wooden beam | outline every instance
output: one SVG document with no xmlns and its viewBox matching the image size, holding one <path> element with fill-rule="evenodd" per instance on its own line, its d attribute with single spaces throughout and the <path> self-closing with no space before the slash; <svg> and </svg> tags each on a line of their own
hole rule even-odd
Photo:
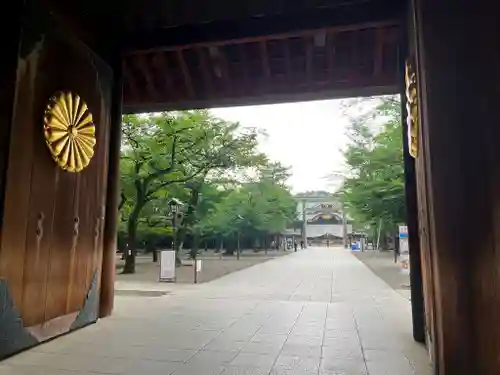
<svg viewBox="0 0 500 375">
<path fill-rule="evenodd" d="M 269 63 L 269 59 L 267 49 L 267 45 L 265 40 L 264 40 L 259 43 L 260 51 L 260 55 L 263 71 L 267 79 L 271 78 L 271 72 Z"/>
<path fill-rule="evenodd" d="M 124 80 L 126 82 L 129 89 L 129 93 L 130 93 L 132 98 L 137 99 L 140 95 L 139 87 L 135 78 L 129 67 L 129 63 L 127 58 L 122 59 L 122 68 Z"/>
<path fill-rule="evenodd" d="M 226 57 L 221 48 L 218 48 L 218 53 L 216 59 L 221 71 L 223 80 L 229 93 L 232 93 L 233 89 L 232 81 L 230 75 L 229 70 L 228 61 Z"/>
<path fill-rule="evenodd" d="M 200 66 L 205 83 L 205 85 L 210 96 L 214 95 L 213 94 L 213 85 L 211 77 L 211 74 L 208 68 L 208 63 L 205 55 L 205 51 L 203 48 L 199 47 L 195 50 L 197 50 Z"/>
<path fill-rule="evenodd" d="M 293 69 L 290 51 L 289 41 L 285 39 L 285 40 L 282 41 L 283 47 L 285 66 L 288 82 L 292 82 L 294 78 L 293 75 Z"/>
<path fill-rule="evenodd" d="M 385 30 L 382 28 L 378 28 L 375 33 L 375 44 L 374 49 L 375 47 L 374 56 L 374 68 L 373 68 L 375 76 L 379 76 L 382 72 L 383 64 L 383 57 L 385 37 Z"/>
<path fill-rule="evenodd" d="M 139 69 L 144 76 L 146 81 L 146 89 L 150 97 L 150 99 L 154 99 L 157 95 L 157 92 L 155 88 L 155 85 L 153 77 L 151 75 L 151 70 L 146 60 L 146 55 L 144 54 L 138 54 L 140 55 L 136 55 L 137 63 Z"/>
<path fill-rule="evenodd" d="M 191 77 L 183 55 L 183 50 L 179 49 L 176 51 L 177 59 L 182 71 L 184 80 L 184 84 L 186 89 L 187 96 L 190 98 L 194 98 L 195 94 L 193 86 Z"/>
<path fill-rule="evenodd" d="M 172 98 L 166 98 L 160 102 L 124 102 L 124 113 L 137 113 L 170 110 L 184 110 L 196 108 L 203 108 L 268 104 L 283 103 L 293 101 L 297 101 L 297 97 L 304 101 L 344 98 L 351 97 L 383 95 L 393 95 L 399 93 L 399 88 L 397 84 L 397 79 L 392 75 L 385 77 L 380 77 L 377 79 L 370 77 L 360 77 L 357 79 L 353 79 L 348 82 L 338 81 L 322 87 L 315 86 L 316 90 L 311 90 L 306 92 L 300 87 L 296 86 L 289 86 L 287 92 L 277 93 L 266 93 L 250 83 L 244 92 L 241 88 L 237 95 L 212 98 L 208 100 L 201 98 L 196 98 L 193 100 L 184 100 L 178 97 Z"/>
<path fill-rule="evenodd" d="M 334 60 L 335 52 L 335 45 L 334 43 L 335 35 L 332 31 L 332 33 L 327 33 L 326 36 L 326 57 L 327 61 L 328 77 L 328 81 L 332 81 L 334 79 L 335 69 L 335 58 Z"/>
<path fill-rule="evenodd" d="M 305 45 L 305 52 L 306 72 L 306 76 L 308 85 L 312 84 L 313 82 L 313 46 L 312 42 L 311 37 L 305 37 L 303 38 Z"/>
<path fill-rule="evenodd" d="M 169 68 L 169 64 L 166 57 L 164 52 L 160 52 L 156 54 L 155 55 L 154 60 L 156 63 L 157 68 L 161 71 L 161 75 L 163 78 L 165 88 L 166 92 L 171 92 L 173 89 L 173 85 L 171 76 Z"/>
<path fill-rule="evenodd" d="M 261 17 L 252 17 L 236 20 L 216 21 L 204 24 L 187 25 L 162 29 L 158 28 L 140 33 L 133 33 L 123 36 L 122 50 L 127 52 L 154 50 L 191 46 L 195 44 L 211 44 L 215 43 L 234 44 L 234 40 L 254 41 L 268 35 L 299 35 L 306 30 L 313 30 L 312 33 L 320 29 L 334 29 L 350 31 L 374 27 L 385 23 L 400 24 L 405 13 L 406 3 L 399 0 L 382 0 L 380 1 L 370 1 L 356 2 L 355 6 L 344 5 L 326 9 L 312 9 L 304 12 L 294 13 L 284 13 Z"/>
<path fill-rule="evenodd" d="M 249 88 L 249 71 L 247 63 L 246 45 L 244 44 L 239 44 L 237 47 L 239 56 L 241 61 L 243 73 L 244 87 L 243 85 L 242 91 L 246 91 L 247 90 L 244 90 Z"/>
<path fill-rule="evenodd" d="M 125 49 L 125 55 L 131 55 L 141 53 L 160 51 L 176 51 L 180 49 L 189 49 L 197 47 L 208 47 L 215 46 L 219 47 L 228 45 L 254 43 L 264 40 L 268 41 L 294 38 L 308 36 L 312 36 L 319 31 L 323 31 L 327 33 L 337 33 L 358 31 L 383 27 L 392 28 L 396 26 L 402 27 L 399 20 L 387 20 L 389 21 L 373 22 L 369 22 L 361 24 L 350 25 L 307 30 L 276 34 L 262 35 L 254 37 L 244 37 L 232 39 L 217 40 L 208 42 L 193 42 L 192 44 L 172 45 L 167 45 L 167 44 L 149 48 L 139 48 L 134 50 L 130 49 Z"/>
</svg>

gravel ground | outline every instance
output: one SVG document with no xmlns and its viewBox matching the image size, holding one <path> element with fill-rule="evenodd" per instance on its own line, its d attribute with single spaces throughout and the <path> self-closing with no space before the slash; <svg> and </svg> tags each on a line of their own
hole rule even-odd
<svg viewBox="0 0 500 375">
<path fill-rule="evenodd" d="M 409 275 L 402 273 L 397 263 L 394 263 L 393 252 L 391 251 L 380 251 L 369 250 L 362 252 L 353 252 L 353 254 L 367 266 L 372 272 L 383 280 L 394 289 L 409 299 L 410 291 L 409 292 L 410 280 Z"/>
<path fill-rule="evenodd" d="M 269 250 L 267 254 L 263 251 L 257 253 L 251 250 L 247 250 L 243 251 L 239 260 L 236 259 L 236 255 L 232 256 L 221 256 L 212 250 L 206 251 L 202 251 L 198 258 L 202 260 L 202 270 L 198 275 L 198 283 L 207 282 L 266 261 L 289 254 L 289 252 Z M 125 275 L 121 274 L 124 263 L 118 254 L 117 259 L 117 281 L 152 282 L 157 282 L 159 273 L 159 263 L 152 263 L 152 255 L 141 255 L 136 258 L 136 273 L 131 275 Z M 176 268 L 176 284 L 190 284 L 194 283 L 194 272 L 192 260 L 184 259 L 187 256 L 183 256 L 183 265 Z"/>
</svg>

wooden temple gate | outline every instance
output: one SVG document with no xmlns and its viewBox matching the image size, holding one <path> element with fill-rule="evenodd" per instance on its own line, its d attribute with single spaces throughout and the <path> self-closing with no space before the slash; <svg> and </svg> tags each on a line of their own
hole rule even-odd
<svg viewBox="0 0 500 375">
<path fill-rule="evenodd" d="M 244 6 L 237 2 L 192 0 L 124 2 L 119 7 L 100 1 L 25 0 L 13 2 L 11 13 L 0 26 L 2 47 L 0 77 L 0 359 L 111 314 L 113 303 L 121 113 L 397 93 L 405 99 L 404 121 L 412 141 L 404 145 L 412 273 L 412 298 L 415 341 L 427 342 L 438 375 L 498 374 L 500 363 L 500 295 L 498 291 L 500 252 L 500 179 L 499 160 L 500 119 L 498 114 L 500 58 L 498 11 L 489 1 L 373 0 L 297 0 L 293 2 L 256 0 Z M 411 114 L 408 126 L 406 108 Z"/>
</svg>

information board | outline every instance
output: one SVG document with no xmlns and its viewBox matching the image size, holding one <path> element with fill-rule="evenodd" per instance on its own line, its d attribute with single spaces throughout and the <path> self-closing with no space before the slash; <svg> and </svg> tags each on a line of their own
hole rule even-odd
<svg viewBox="0 0 500 375">
<path fill-rule="evenodd" d="M 409 248 L 408 227 L 405 225 L 399 225 L 399 246 L 400 256 L 399 261 L 401 272 L 405 274 L 409 274 L 410 272 L 409 252 Z"/>
<path fill-rule="evenodd" d="M 162 250 L 160 258 L 160 270 L 159 281 L 164 282 L 171 282 L 175 281 L 175 273 L 176 269 L 175 264 L 175 251 L 171 250 Z"/>
</svg>

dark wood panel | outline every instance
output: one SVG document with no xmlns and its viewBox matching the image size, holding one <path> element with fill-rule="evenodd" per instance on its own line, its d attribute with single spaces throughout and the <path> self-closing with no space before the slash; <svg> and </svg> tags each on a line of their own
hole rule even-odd
<svg viewBox="0 0 500 375">
<path fill-rule="evenodd" d="M 23 296 L 24 270 L 29 207 L 30 203 L 31 181 L 33 153 L 33 141 L 34 134 L 33 119 L 39 116 L 35 113 L 32 104 L 35 100 L 36 95 L 34 90 L 39 66 L 40 50 L 40 45 L 32 40 L 23 40 L 21 48 L 21 56 L 18 62 L 18 83 L 16 89 L 16 104 L 26 104 L 15 109 L 13 115 L 8 164 L 2 232 L 9 235 L 2 236 L 1 251 L 1 264 L 0 275 L 8 281 L 14 302 L 16 306 L 22 306 Z"/>
<path fill-rule="evenodd" d="M 413 69 L 415 69 L 415 55 L 416 47 L 414 30 L 415 26 L 413 18 L 414 10 L 409 7 L 407 14 L 407 31 L 406 36 L 407 42 L 406 49 L 400 51 L 401 57 L 400 65 L 402 80 L 401 84 L 403 92 L 402 97 L 402 113 L 404 148 L 405 180 L 406 202 L 407 221 L 409 234 L 410 262 L 411 271 L 410 276 L 413 329 L 413 336 L 416 341 L 422 343 L 426 344 L 427 329 L 425 316 L 426 312 L 424 296 L 424 284 L 425 272 L 422 265 L 424 257 L 420 239 L 419 228 L 418 182 L 417 161 L 409 154 L 407 97 L 405 77 L 406 61 L 410 62 Z"/>
<path fill-rule="evenodd" d="M 9 149 L 12 118 L 15 93 L 16 77 L 18 58 L 18 53 L 21 40 L 21 2 L 16 2 L 10 10 L 9 17 L 6 17 L 0 25 L 0 44 L 2 47 L 2 59 L 0 59 L 0 241 L 1 243 L 4 200 L 5 180 Z M 0 246 L 0 270 L 2 261 L 1 250 Z"/>
<path fill-rule="evenodd" d="M 114 305 L 114 287 L 116 270 L 115 266 L 116 260 L 117 238 L 119 218 L 118 211 L 120 196 L 120 190 L 119 167 L 120 162 L 122 111 L 123 83 L 122 66 L 121 59 L 117 59 L 115 62 L 112 96 L 111 109 L 108 157 L 108 168 L 106 202 L 106 212 L 103 234 L 103 256 L 101 276 L 100 295 L 100 306 L 99 316 L 102 318 L 111 315 Z"/>
<path fill-rule="evenodd" d="M 47 282 L 47 290 L 45 316 L 45 320 L 50 320 L 62 315 L 66 315 L 67 299 L 70 292 L 69 288 L 70 284 L 70 275 L 72 236 L 72 230 L 75 207 L 75 186 L 77 178 L 76 174 L 57 170 L 57 181 L 55 195 L 56 197 L 54 211 L 53 227 L 50 253 L 49 270 Z"/>
<path fill-rule="evenodd" d="M 32 168 L 32 184 L 27 232 L 26 237 L 26 249 L 32 249 L 26 252 L 23 304 L 21 308 L 24 322 L 28 327 L 45 321 L 45 310 L 47 286 L 47 281 L 50 270 L 50 253 L 53 229 L 54 207 L 56 199 L 56 185 L 59 174 L 57 165 L 52 160 L 47 149 L 40 129 L 34 129 L 35 141 L 33 145 L 33 154 L 38 156 Z M 19 102 L 19 104 L 23 109 L 28 103 Z"/>
<path fill-rule="evenodd" d="M 94 301 L 86 305 L 85 314 L 81 317 L 80 312 L 84 307 L 94 274 L 99 274 L 102 260 L 102 223 L 105 198 L 109 136 L 109 117 L 112 76 L 109 68 L 84 45 L 76 39 L 53 30 L 40 29 L 33 25 L 24 30 L 19 66 L 17 90 L 9 155 L 3 231 L 9 234 L 2 237 L 0 277 L 6 278 L 13 296 L 15 306 L 20 311 L 24 326 L 29 326 L 31 334 L 41 340 L 66 332 L 72 325 L 72 320 L 79 320 L 75 327 L 80 327 L 97 318 L 98 306 Z M 94 156 L 89 166 L 79 173 L 64 172 L 53 160 L 45 143 L 43 128 L 43 114 L 50 97 L 60 90 L 69 90 L 79 95 L 87 103 L 95 121 L 97 143 Z"/>
<path fill-rule="evenodd" d="M 418 58 L 421 72 L 424 158 L 429 231 L 426 235 L 430 243 L 430 260 L 434 281 L 435 328 L 437 348 L 437 374 L 464 375 L 468 374 L 497 375 L 499 366 L 500 329 L 498 323 L 500 308 L 498 261 L 498 223 L 495 219 L 495 210 L 500 190 L 498 171 L 500 156 L 497 143 L 500 118 L 498 110 L 500 73 L 499 38 L 500 30 L 496 27 L 498 15 L 498 4 L 483 0 L 457 3 L 451 0 L 437 3 L 429 0 L 416 0 L 419 49 Z"/>
</svg>

